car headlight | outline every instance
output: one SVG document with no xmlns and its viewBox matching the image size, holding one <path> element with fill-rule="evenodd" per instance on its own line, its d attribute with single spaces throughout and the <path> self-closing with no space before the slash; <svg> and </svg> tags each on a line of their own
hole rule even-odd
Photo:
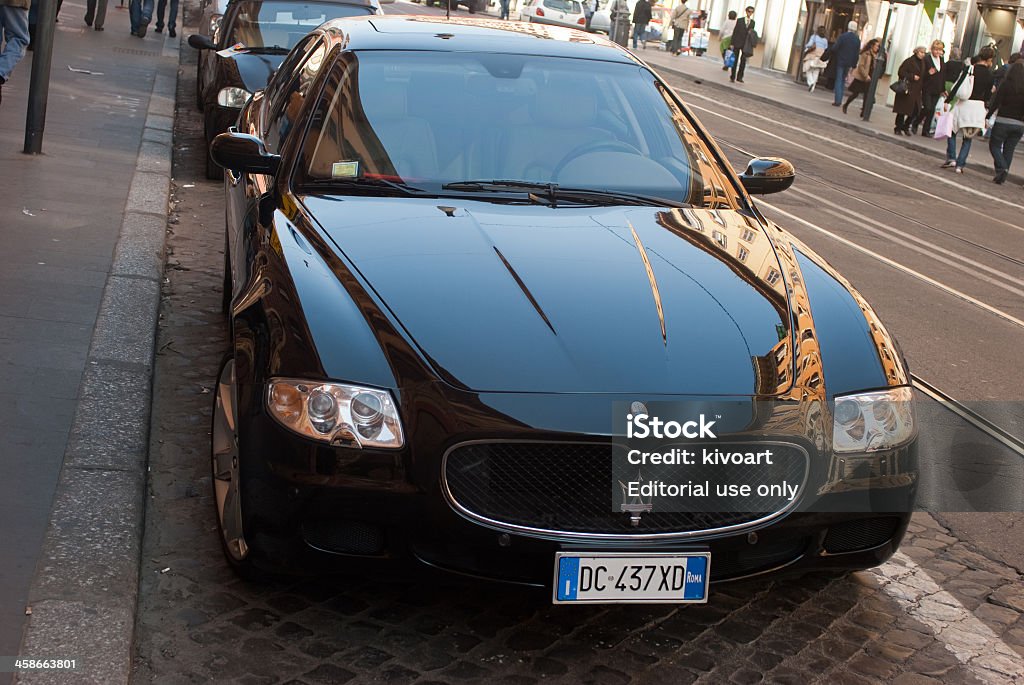
<svg viewBox="0 0 1024 685">
<path fill-rule="evenodd" d="M 304 436 L 333 444 L 362 447 L 401 448 L 404 444 L 403 432 L 396 408 L 389 391 L 339 383 L 327 383 L 273 378 L 269 384 L 266 399 L 267 406 L 271 415 L 286 427 Z"/>
<path fill-rule="evenodd" d="M 219 106 L 231 108 L 242 108 L 251 95 L 248 91 L 237 87 L 225 87 L 218 92 L 217 101 Z"/>
<path fill-rule="evenodd" d="M 909 442 L 916 436 L 916 427 L 913 394 L 911 387 L 900 387 L 882 391 L 869 392 L 835 398 L 834 412 L 833 448 L 836 453 L 871 452 L 893 449 Z"/>
</svg>

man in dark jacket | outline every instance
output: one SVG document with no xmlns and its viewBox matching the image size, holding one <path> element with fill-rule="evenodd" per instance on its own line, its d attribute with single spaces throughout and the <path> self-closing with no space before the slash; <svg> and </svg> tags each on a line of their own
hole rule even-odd
<svg viewBox="0 0 1024 685">
<path fill-rule="evenodd" d="M 755 23 L 753 19 L 755 8 L 749 5 L 745 10 L 745 16 L 737 20 L 731 37 L 730 48 L 736 53 L 730 75 L 730 81 L 744 83 L 743 78 L 747 59 L 753 51 L 748 48 L 748 38 L 752 38 Z"/>
<path fill-rule="evenodd" d="M 638 39 L 642 40 L 648 24 L 652 17 L 652 5 L 650 0 L 637 0 L 634 9 L 632 19 L 634 26 L 632 39 L 634 51 L 638 46 Z M 646 40 L 644 40 L 644 46 L 646 49 Z"/>
<path fill-rule="evenodd" d="M 846 79 L 851 69 L 857 65 L 861 46 L 859 37 L 857 33 L 859 27 L 856 21 L 850 21 L 847 26 L 847 30 L 837 40 L 832 49 L 832 58 L 836 63 L 833 106 L 841 106 L 844 93 Z"/>
<path fill-rule="evenodd" d="M 2 103 L 2 87 L 9 78 L 14 68 L 24 55 L 29 41 L 28 16 L 31 0 L 0 0 L 0 33 L 5 43 L 3 49 L 0 53 L 0 103 Z"/>
</svg>

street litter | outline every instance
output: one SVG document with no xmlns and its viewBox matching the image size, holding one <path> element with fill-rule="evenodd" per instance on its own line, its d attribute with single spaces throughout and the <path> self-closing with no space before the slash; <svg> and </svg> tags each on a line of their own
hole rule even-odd
<svg viewBox="0 0 1024 685">
<path fill-rule="evenodd" d="M 27 216 L 32 216 L 32 217 L 36 216 L 35 214 L 30 211 L 26 208 L 23 208 L 22 213 Z"/>
<path fill-rule="evenodd" d="M 81 69 L 72 67 L 71 65 L 67 65 L 68 70 L 74 73 L 78 73 L 90 75 L 104 75 L 103 72 L 96 72 L 89 70 Z"/>
</svg>

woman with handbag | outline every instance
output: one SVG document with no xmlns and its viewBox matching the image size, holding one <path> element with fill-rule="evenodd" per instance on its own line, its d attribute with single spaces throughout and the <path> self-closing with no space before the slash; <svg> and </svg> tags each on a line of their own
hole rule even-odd
<svg viewBox="0 0 1024 685">
<path fill-rule="evenodd" d="M 737 20 L 737 13 L 734 11 L 729 11 L 728 15 L 719 32 L 720 42 L 720 50 L 722 54 L 723 64 L 722 70 L 728 71 L 731 67 L 730 57 L 735 61 L 735 54 L 730 50 L 731 45 L 732 33 Z"/>
<path fill-rule="evenodd" d="M 947 158 L 942 168 L 954 168 L 956 173 L 963 173 L 973 138 L 985 129 L 986 108 L 985 104 L 992 94 L 993 75 L 990 68 L 995 54 L 991 47 L 986 46 L 980 49 L 978 53 L 961 72 L 958 79 L 951 88 L 945 100 L 945 107 L 952 107 L 952 134 L 947 140 Z M 961 148 L 957 155 L 957 135 L 962 138 Z"/>
<path fill-rule="evenodd" d="M 848 111 L 848 106 L 859 96 L 863 94 L 865 98 L 871 80 L 880 46 L 880 39 L 870 39 L 861 51 L 855 68 L 853 72 L 853 79 L 848 90 L 848 98 L 842 106 L 842 110 L 845 115 Z"/>
<path fill-rule="evenodd" d="M 923 46 L 917 46 L 913 52 L 900 66 L 897 73 L 898 80 L 889 87 L 896 93 L 893 109 L 896 115 L 894 134 L 911 136 L 909 124 L 919 113 L 923 98 L 923 83 L 922 78 L 925 72 L 924 57 L 927 53 L 927 49 Z"/>
</svg>

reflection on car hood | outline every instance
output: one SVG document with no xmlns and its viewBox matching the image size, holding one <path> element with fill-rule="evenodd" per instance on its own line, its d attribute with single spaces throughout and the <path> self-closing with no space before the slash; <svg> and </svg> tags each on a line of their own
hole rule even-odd
<svg viewBox="0 0 1024 685">
<path fill-rule="evenodd" d="M 287 55 L 274 54 L 239 53 L 227 59 L 230 62 L 226 65 L 229 71 L 233 71 L 238 83 L 246 90 L 251 93 L 266 87 L 267 83 Z M 233 69 L 229 64 L 233 62 Z"/>
<path fill-rule="evenodd" d="M 372 287 L 443 380 L 476 391 L 773 395 L 788 388 L 790 380 L 789 309 L 779 263 L 769 239 L 754 220 L 736 212 L 643 207 L 557 208 L 453 200 L 304 197 L 303 203 Z"/>
</svg>

